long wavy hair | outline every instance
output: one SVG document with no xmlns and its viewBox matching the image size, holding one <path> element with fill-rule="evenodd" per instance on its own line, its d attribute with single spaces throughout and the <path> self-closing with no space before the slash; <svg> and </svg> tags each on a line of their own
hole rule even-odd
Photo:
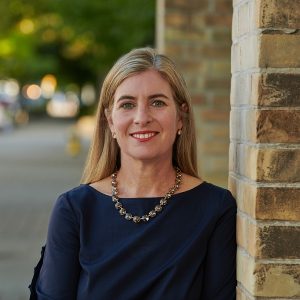
<svg viewBox="0 0 300 300">
<path fill-rule="evenodd" d="M 172 159 L 174 166 L 178 166 L 183 172 L 193 176 L 198 177 L 197 166 L 197 158 L 195 128 L 190 96 L 187 89 L 186 84 L 182 76 L 178 71 L 173 61 L 165 55 L 159 54 L 154 49 L 146 47 L 133 50 L 123 56 L 116 62 L 107 75 L 103 83 L 100 95 L 96 116 L 96 124 L 84 170 L 81 181 L 83 183 L 90 183 L 95 182 L 107 177 L 120 168 L 120 150 L 116 140 L 112 138 L 105 111 L 110 111 L 113 105 L 115 91 L 118 87 L 126 78 L 151 69 L 157 70 L 166 81 L 170 84 L 178 113 L 182 119 L 183 126 L 181 135 L 176 137 L 173 147 L 173 155 Z M 185 109 L 181 109 L 184 105 Z"/>
</svg>

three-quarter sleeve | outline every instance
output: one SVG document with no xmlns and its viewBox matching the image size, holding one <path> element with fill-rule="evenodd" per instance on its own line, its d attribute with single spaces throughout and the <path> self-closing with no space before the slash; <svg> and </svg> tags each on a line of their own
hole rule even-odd
<svg viewBox="0 0 300 300">
<path fill-rule="evenodd" d="M 205 260 L 204 274 L 203 291 L 201 297 L 204 300 L 208 299 L 211 300 L 236 300 L 236 220 L 236 203 L 230 192 L 226 191 L 219 208 L 219 217 L 211 237 L 208 244 L 207 254 Z"/>
<path fill-rule="evenodd" d="M 43 263 L 37 282 L 36 290 L 38 299 L 43 300 L 50 299 L 54 300 L 67 299 L 76 299 L 78 281 L 80 269 L 78 256 L 79 250 L 79 224 L 74 211 L 67 197 L 67 194 L 63 194 L 57 200 L 52 212 L 48 229 L 48 233 L 46 246 Z"/>
</svg>

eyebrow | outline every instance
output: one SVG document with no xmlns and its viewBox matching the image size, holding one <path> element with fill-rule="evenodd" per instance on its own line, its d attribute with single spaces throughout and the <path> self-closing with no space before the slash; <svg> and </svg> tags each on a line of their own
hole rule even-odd
<svg viewBox="0 0 300 300">
<path fill-rule="evenodd" d="M 148 96 L 148 99 L 158 98 L 162 98 L 169 99 L 169 97 L 168 97 L 164 94 L 160 93 L 156 93 L 158 94 L 155 94 Z M 123 100 L 132 100 L 136 99 L 136 97 L 128 95 L 123 95 L 119 97 L 117 101 L 117 102 Z"/>
<path fill-rule="evenodd" d="M 128 95 L 123 95 L 119 97 L 117 101 L 118 102 L 122 100 L 130 100 L 128 99 L 133 100 L 135 99 L 135 97 Z"/>
<path fill-rule="evenodd" d="M 165 95 L 166 94 L 159 93 L 158 94 L 154 94 L 149 96 L 148 98 L 150 99 L 157 98 L 163 98 L 168 99 L 170 98 Z"/>
</svg>

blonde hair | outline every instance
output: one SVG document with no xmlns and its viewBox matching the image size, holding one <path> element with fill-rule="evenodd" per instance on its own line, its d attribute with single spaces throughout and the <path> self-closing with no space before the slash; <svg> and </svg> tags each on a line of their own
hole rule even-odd
<svg viewBox="0 0 300 300">
<path fill-rule="evenodd" d="M 105 110 L 109 111 L 112 107 L 114 99 L 114 94 L 118 86 L 128 77 L 151 69 L 157 70 L 166 81 L 170 84 L 177 109 L 182 119 L 183 126 L 181 135 L 176 137 L 173 147 L 173 164 L 179 167 L 183 172 L 193 176 L 198 177 L 197 166 L 196 145 L 195 128 L 191 104 L 191 100 L 184 80 L 180 73 L 176 70 L 175 64 L 167 56 L 157 53 L 153 48 L 143 48 L 135 49 L 123 56 L 116 62 L 107 75 L 103 83 L 96 115 L 96 125 L 81 182 L 84 183 L 92 183 L 107 177 L 120 168 L 120 154 L 119 147 L 116 141 L 112 136 L 105 113 Z"/>
</svg>

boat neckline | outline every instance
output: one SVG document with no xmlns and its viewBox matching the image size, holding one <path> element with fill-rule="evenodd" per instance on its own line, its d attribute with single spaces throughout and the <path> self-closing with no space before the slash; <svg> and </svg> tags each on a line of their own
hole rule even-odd
<svg viewBox="0 0 300 300">
<path fill-rule="evenodd" d="M 198 189 L 207 184 L 207 182 L 205 181 L 203 181 L 200 183 L 188 190 L 177 193 L 176 192 L 173 196 L 172 194 L 172 198 L 177 197 L 179 197 Z M 113 197 L 112 196 L 108 194 L 102 192 L 93 187 L 89 184 L 83 184 L 83 186 L 85 186 L 96 194 L 109 198 Z M 151 197 L 122 197 L 118 198 L 121 200 L 125 200 L 144 199 L 160 199 L 164 196 L 155 196 Z"/>
</svg>

